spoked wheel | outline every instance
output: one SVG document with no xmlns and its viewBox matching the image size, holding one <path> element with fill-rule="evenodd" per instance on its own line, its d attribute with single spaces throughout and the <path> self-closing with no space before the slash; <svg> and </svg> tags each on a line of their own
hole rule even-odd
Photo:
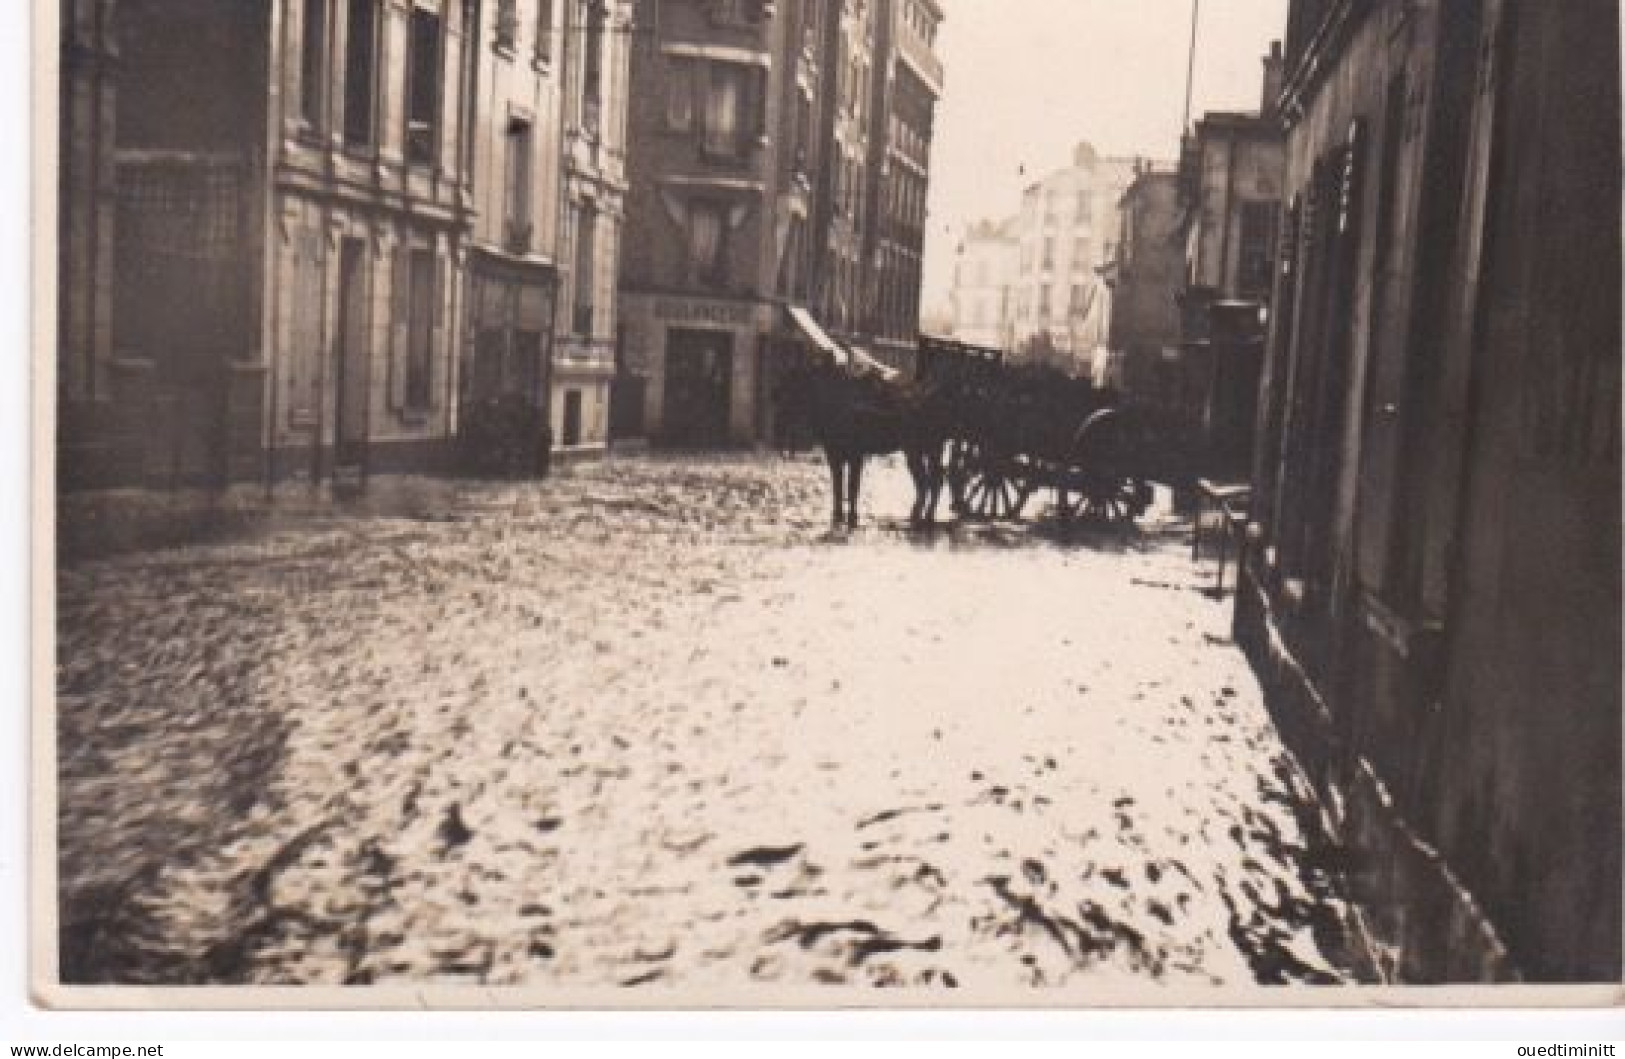
<svg viewBox="0 0 1625 1059">
<path fill-rule="evenodd" d="M 962 513 L 970 517 L 986 520 L 1018 520 L 1033 490 L 1022 478 L 1011 475 L 1009 467 L 989 464 L 973 470 L 966 480 Z"/>
<path fill-rule="evenodd" d="M 1103 525 L 1117 526 L 1127 524 L 1144 513 L 1150 503 L 1151 493 L 1149 486 L 1138 479 L 1094 477 L 1082 483 L 1075 493 L 1064 493 L 1058 508 L 1062 518 L 1067 521 L 1083 521 Z"/>
</svg>

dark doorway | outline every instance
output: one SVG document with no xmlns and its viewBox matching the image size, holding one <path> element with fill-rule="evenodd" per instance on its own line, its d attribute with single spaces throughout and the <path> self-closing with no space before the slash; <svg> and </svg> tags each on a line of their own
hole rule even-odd
<svg viewBox="0 0 1625 1059">
<path fill-rule="evenodd" d="M 563 429 L 562 444 L 567 447 L 579 445 L 582 437 L 582 396 L 580 391 L 572 389 L 565 392 L 563 410 Z"/>
<path fill-rule="evenodd" d="M 733 336 L 730 332 L 684 329 L 673 329 L 668 334 L 664 405 L 664 434 L 670 444 L 687 447 L 721 447 L 728 443 L 733 357 Z"/>
<path fill-rule="evenodd" d="M 366 471 L 369 384 L 366 298 L 365 241 L 346 237 L 341 246 L 339 310 L 334 360 L 335 373 L 334 484 L 362 484 Z"/>
</svg>

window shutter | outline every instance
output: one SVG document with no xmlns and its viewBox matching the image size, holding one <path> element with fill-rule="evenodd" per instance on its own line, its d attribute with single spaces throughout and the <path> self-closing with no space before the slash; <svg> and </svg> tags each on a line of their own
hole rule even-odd
<svg viewBox="0 0 1625 1059">
<path fill-rule="evenodd" d="M 437 254 L 435 258 L 433 292 L 434 301 L 427 373 L 429 380 L 429 397 L 428 406 L 432 408 L 436 403 L 435 395 L 441 392 L 451 361 L 446 332 L 448 284 L 447 263 L 445 254 Z"/>
<path fill-rule="evenodd" d="M 403 239 L 395 248 L 391 273 L 392 293 L 390 319 L 390 356 L 388 376 L 389 403 L 392 410 L 399 411 L 406 407 L 407 360 L 410 354 L 410 320 L 411 248 Z"/>
</svg>

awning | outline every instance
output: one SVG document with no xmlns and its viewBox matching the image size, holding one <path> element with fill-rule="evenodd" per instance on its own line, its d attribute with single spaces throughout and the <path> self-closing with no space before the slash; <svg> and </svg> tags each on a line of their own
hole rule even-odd
<svg viewBox="0 0 1625 1059">
<path fill-rule="evenodd" d="M 853 346 L 851 350 L 851 368 L 855 374 L 871 374 L 876 375 L 888 382 L 895 381 L 901 374 L 898 370 L 875 359 L 860 347 Z"/>
<path fill-rule="evenodd" d="M 809 338 L 817 348 L 831 355 L 839 365 L 846 366 L 848 362 L 847 353 L 832 340 L 806 310 L 798 306 L 787 306 L 787 311 L 799 330 Z"/>
</svg>

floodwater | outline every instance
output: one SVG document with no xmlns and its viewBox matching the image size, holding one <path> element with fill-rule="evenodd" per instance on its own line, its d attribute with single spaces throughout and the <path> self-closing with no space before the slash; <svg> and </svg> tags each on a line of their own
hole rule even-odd
<svg viewBox="0 0 1625 1059">
<path fill-rule="evenodd" d="M 721 1001 L 757 985 L 902 986 L 962 992 L 1037 987 L 1034 999 L 1066 1002 L 1102 982 L 1229 984 L 1353 981 L 1340 880 L 1302 826 L 1312 797 L 1272 727 L 1244 659 L 1228 639 L 1229 606 L 1201 592 L 1213 569 L 1193 565 L 1179 525 L 1153 515 L 1136 532 L 1057 540 L 1046 523 L 905 532 L 906 477 L 895 464 L 873 467 L 860 530 L 830 533 L 823 466 L 809 459 L 620 457 L 537 483 L 451 486 L 406 480 L 378 486 L 406 500 L 271 524 L 244 538 L 69 564 L 58 577 L 59 858 L 64 979 L 137 983 L 362 983 L 715 988 Z"/>
</svg>

